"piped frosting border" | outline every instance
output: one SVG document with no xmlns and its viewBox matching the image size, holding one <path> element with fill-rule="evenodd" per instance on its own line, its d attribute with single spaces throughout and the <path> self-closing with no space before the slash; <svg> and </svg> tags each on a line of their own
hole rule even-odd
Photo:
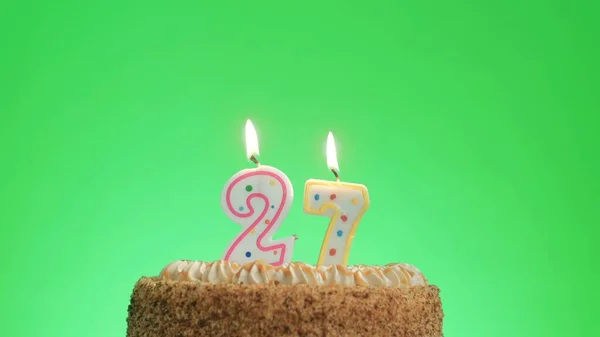
<svg viewBox="0 0 600 337">
<path fill-rule="evenodd" d="M 242 264 L 226 261 L 205 262 L 199 261 L 180 260 L 169 264 L 161 271 L 160 278 L 175 280 L 194 281 L 204 283 L 222 284 L 226 283 L 239 284 L 276 284 L 293 285 L 297 284 L 318 285 L 332 285 L 407 288 L 418 286 L 424 286 L 428 284 L 427 279 L 417 268 L 409 264 L 389 264 L 382 266 L 372 266 L 358 265 L 354 266 L 332 265 L 318 267 L 299 262 L 294 262 L 276 267 L 258 261 Z"/>
</svg>

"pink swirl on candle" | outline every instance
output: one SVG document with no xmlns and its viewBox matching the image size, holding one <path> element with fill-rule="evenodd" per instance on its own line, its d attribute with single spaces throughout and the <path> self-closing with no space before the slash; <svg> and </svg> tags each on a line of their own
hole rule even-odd
<svg viewBox="0 0 600 337">
<path fill-rule="evenodd" d="M 231 202 L 231 193 L 233 189 L 238 183 L 247 178 L 259 175 L 264 175 L 269 176 L 277 180 L 282 188 L 282 195 L 281 202 L 275 214 L 270 222 L 265 229 L 259 236 L 256 241 L 257 248 L 264 252 L 281 249 L 281 253 L 277 262 L 270 264 L 276 266 L 282 265 L 285 257 L 286 249 L 286 245 L 282 243 L 271 246 L 263 246 L 262 241 L 269 231 L 279 226 L 278 221 L 286 201 L 288 193 L 287 187 L 284 181 L 281 177 L 274 173 L 266 171 L 255 171 L 243 175 L 234 180 L 227 188 L 226 196 L 226 200 L 229 211 L 238 218 L 247 218 L 252 216 L 255 211 L 251 203 L 252 199 L 257 198 L 261 199 L 265 202 L 265 206 L 258 218 L 238 237 L 230 247 L 225 255 L 224 260 L 229 260 L 234 250 L 240 243 L 264 218 L 268 210 L 270 203 L 269 198 L 265 195 L 261 193 L 251 193 L 246 199 L 246 206 L 250 212 L 244 213 L 238 212 L 233 206 Z"/>
</svg>

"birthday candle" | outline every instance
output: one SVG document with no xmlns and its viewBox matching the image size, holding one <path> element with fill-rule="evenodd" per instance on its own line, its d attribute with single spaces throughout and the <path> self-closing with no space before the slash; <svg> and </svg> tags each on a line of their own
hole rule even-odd
<svg viewBox="0 0 600 337">
<path fill-rule="evenodd" d="M 295 240 L 295 236 L 276 240 L 271 239 L 287 215 L 293 200 L 293 189 L 290 181 L 284 173 L 276 168 L 259 164 L 256 157 L 259 153 L 257 136 L 253 124 L 248 120 L 246 124 L 246 139 L 247 155 L 250 160 L 257 164 L 257 168 L 243 170 L 233 175 L 225 185 L 222 193 L 221 204 L 223 209 L 230 219 L 242 226 L 242 230 L 232 241 L 226 250 L 222 260 L 243 263 L 260 260 L 275 266 L 291 262 Z"/>
<path fill-rule="evenodd" d="M 337 181 L 329 181 L 310 179 L 305 183 L 304 206 L 305 213 L 324 216 L 331 218 L 321 247 L 317 265 L 347 265 L 348 258 L 353 238 L 363 215 L 369 207 L 369 195 L 366 186 L 359 184 L 340 182 L 339 175 L 339 168 L 335 144 L 331 131 L 327 140 L 327 163 L 329 168 L 335 175 Z"/>
</svg>

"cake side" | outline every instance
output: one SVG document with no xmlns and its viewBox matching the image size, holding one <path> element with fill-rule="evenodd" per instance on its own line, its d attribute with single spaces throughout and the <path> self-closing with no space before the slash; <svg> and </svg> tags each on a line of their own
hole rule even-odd
<svg viewBox="0 0 600 337">
<path fill-rule="evenodd" d="M 443 336 L 442 329 L 443 313 L 438 288 L 432 285 L 415 286 L 410 288 L 349 286 L 334 284 L 317 286 L 306 284 L 287 285 L 275 282 L 266 284 L 205 283 L 195 281 L 177 280 L 161 277 L 143 277 L 135 284 L 128 311 L 127 337 L 256 336 L 359 336 L 438 337 Z"/>
</svg>

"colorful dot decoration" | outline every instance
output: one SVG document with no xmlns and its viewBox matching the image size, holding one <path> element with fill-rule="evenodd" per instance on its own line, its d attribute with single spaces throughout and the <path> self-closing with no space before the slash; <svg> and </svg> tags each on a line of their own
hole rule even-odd
<svg viewBox="0 0 600 337">
<path fill-rule="evenodd" d="M 265 222 L 265 224 L 269 225 L 271 222 L 269 219 L 266 219 Z"/>
<path fill-rule="evenodd" d="M 337 232 L 337 236 L 340 237 L 343 235 L 343 231 L 342 230 L 338 230 Z"/>
<path fill-rule="evenodd" d="M 245 187 L 246 191 L 251 192 L 253 189 L 252 185 L 248 185 Z"/>
<path fill-rule="evenodd" d="M 275 249 L 273 252 L 274 255 L 277 255 L 278 253 L 277 249 L 276 251 Z"/>
<path fill-rule="evenodd" d="M 336 194 L 331 194 L 330 196 L 330 200 L 335 200 L 336 198 Z"/>
<path fill-rule="evenodd" d="M 244 209 L 244 207 L 243 206 L 239 206 L 238 210 L 239 208 L 239 211 L 243 211 Z"/>
<path fill-rule="evenodd" d="M 250 232 L 250 234 L 255 234 L 256 232 L 255 228 L 254 230 L 253 228 Z"/>
<path fill-rule="evenodd" d="M 272 187 L 273 186 L 276 184 L 276 181 L 274 180 L 270 180 L 269 183 Z"/>
<path fill-rule="evenodd" d="M 246 257 L 249 258 L 250 258 L 252 254 L 250 253 L 252 252 L 247 251 L 245 254 Z"/>
<path fill-rule="evenodd" d="M 354 198 L 351 200 L 351 201 L 353 205 L 358 205 L 358 199 Z"/>
<path fill-rule="evenodd" d="M 275 207 L 275 205 L 271 205 L 271 209 L 274 209 Z"/>
<path fill-rule="evenodd" d="M 314 198 L 317 202 L 320 198 L 320 195 L 319 194 L 315 194 Z"/>
<path fill-rule="evenodd" d="M 345 222 L 349 219 L 348 218 L 346 215 L 342 215 L 341 218 L 342 221 Z"/>
<path fill-rule="evenodd" d="M 333 249 L 330 249 L 329 254 L 331 256 L 335 256 L 336 252 L 337 252 L 335 248 L 331 248 Z"/>
</svg>

